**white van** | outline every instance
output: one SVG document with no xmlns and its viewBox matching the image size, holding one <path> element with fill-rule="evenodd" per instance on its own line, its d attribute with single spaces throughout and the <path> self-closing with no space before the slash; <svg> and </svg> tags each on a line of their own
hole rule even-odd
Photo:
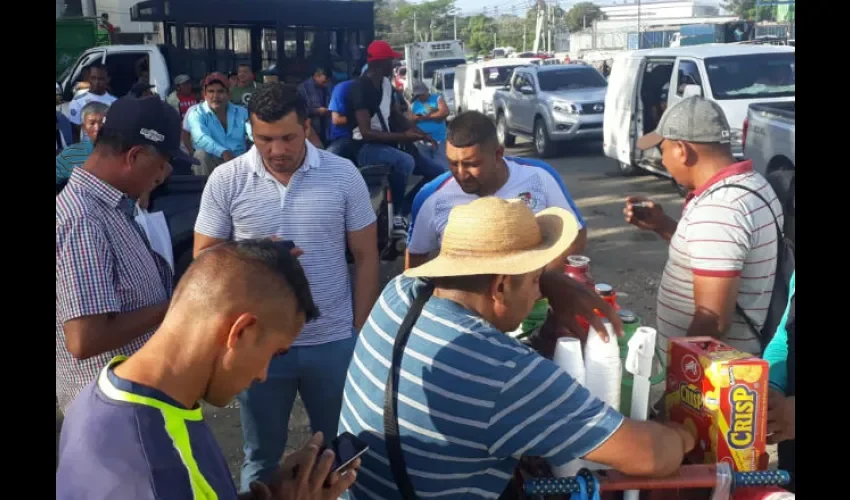
<svg viewBox="0 0 850 500">
<path fill-rule="evenodd" d="M 454 95 L 457 114 L 466 111 L 473 110 L 481 112 L 495 119 L 495 109 L 493 105 L 493 98 L 496 90 L 503 88 L 505 84 L 509 82 L 514 69 L 529 64 L 529 60 L 524 58 L 503 58 L 484 62 L 461 65 L 456 68 L 456 77 L 454 83 Z"/>
<path fill-rule="evenodd" d="M 732 152 L 737 157 L 743 157 L 743 126 L 749 105 L 753 103 L 795 101 L 795 49 L 791 47 L 741 44 L 708 44 L 704 45 L 631 51 L 617 54 L 610 73 L 605 101 L 603 133 L 603 147 L 606 156 L 617 161 L 623 174 L 630 175 L 640 168 L 665 177 L 670 177 L 661 164 L 660 152 L 656 149 L 641 152 L 634 146 L 638 137 L 655 129 L 664 109 L 691 95 L 701 95 L 718 103 L 724 111 L 732 129 Z"/>
</svg>

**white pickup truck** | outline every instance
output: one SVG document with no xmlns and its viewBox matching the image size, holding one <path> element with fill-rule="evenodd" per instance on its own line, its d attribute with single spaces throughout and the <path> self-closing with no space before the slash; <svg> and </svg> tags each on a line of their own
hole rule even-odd
<svg viewBox="0 0 850 500">
<path fill-rule="evenodd" d="M 751 104 L 743 127 L 744 145 L 744 156 L 753 161 L 753 169 L 764 175 L 780 170 L 795 170 L 795 101 L 790 102 L 764 103 Z"/>
<path fill-rule="evenodd" d="M 512 146 L 517 135 L 532 137 L 536 153 L 542 157 L 554 156 L 558 142 L 581 140 L 601 140 L 603 135 L 604 103 L 607 83 L 604 77 L 593 67 L 581 65 L 547 65 L 543 66 L 527 66 L 516 68 L 510 81 L 503 89 L 495 92 L 493 103 L 495 109 L 497 130 L 500 141 L 507 146 Z"/>
</svg>

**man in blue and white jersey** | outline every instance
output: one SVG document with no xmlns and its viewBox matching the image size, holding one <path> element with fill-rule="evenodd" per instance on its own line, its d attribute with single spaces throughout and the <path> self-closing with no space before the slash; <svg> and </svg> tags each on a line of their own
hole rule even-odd
<svg viewBox="0 0 850 500">
<path fill-rule="evenodd" d="M 481 197 L 494 196 L 505 199 L 521 199 L 535 214 L 549 207 L 560 207 L 573 213 L 578 221 L 580 230 L 574 242 L 567 251 L 566 255 L 583 252 L 587 241 L 586 225 L 559 174 L 544 161 L 504 156 L 504 146 L 500 146 L 493 121 L 480 112 L 469 111 L 457 116 L 448 126 L 446 150 L 450 171 L 438 177 L 422 188 L 413 202 L 407 247 L 406 269 L 416 267 L 427 261 L 439 251 L 449 213 L 455 206 L 467 204 Z M 552 262 L 561 262 L 560 258 Z"/>
</svg>

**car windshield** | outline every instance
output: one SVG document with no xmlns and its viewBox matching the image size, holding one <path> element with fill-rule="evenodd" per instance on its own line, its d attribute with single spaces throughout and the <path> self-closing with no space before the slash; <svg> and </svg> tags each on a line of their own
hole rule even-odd
<svg viewBox="0 0 850 500">
<path fill-rule="evenodd" d="M 795 97 L 795 53 L 774 53 L 708 58 L 704 61 L 712 93 L 714 98 L 720 100 L 747 99 L 781 97 Z"/>
<path fill-rule="evenodd" d="M 465 64 L 465 59 L 459 58 L 457 59 L 449 59 L 428 61 L 423 64 L 423 69 L 424 75 L 421 76 L 425 80 L 430 80 L 436 70 L 444 68 L 453 68 L 459 65 Z"/>
<path fill-rule="evenodd" d="M 542 71 L 538 73 L 538 80 L 541 91 L 548 92 L 560 90 L 568 90 L 593 87 L 605 87 L 607 83 L 603 76 L 593 68 L 585 67 L 578 67 L 574 68 L 567 68 L 548 71 Z"/>
<path fill-rule="evenodd" d="M 502 87 L 508 82 L 515 68 L 522 66 L 523 65 L 518 65 L 514 66 L 485 67 L 482 70 L 485 86 L 490 87 Z"/>
</svg>

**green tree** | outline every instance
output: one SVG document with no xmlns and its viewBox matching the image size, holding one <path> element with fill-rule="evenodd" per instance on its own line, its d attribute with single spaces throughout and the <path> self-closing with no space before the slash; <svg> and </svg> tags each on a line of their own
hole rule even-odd
<svg viewBox="0 0 850 500">
<path fill-rule="evenodd" d="M 605 18 L 604 14 L 597 5 L 591 2 L 581 2 L 576 4 L 568 11 L 564 17 L 565 24 L 570 32 L 574 32 L 582 30 L 585 26 L 589 28 L 594 20 Z"/>
<path fill-rule="evenodd" d="M 484 15 L 477 15 L 469 18 L 467 26 L 463 33 L 466 40 L 466 45 L 470 51 L 477 54 L 489 52 L 494 48 L 494 40 L 495 26 L 493 23 L 493 19 Z"/>
<path fill-rule="evenodd" d="M 720 4 L 722 8 L 744 20 L 754 20 L 758 17 L 758 20 L 775 20 L 775 6 L 762 5 L 758 9 L 758 16 L 756 16 L 757 9 L 756 6 L 756 0 L 728 0 Z"/>
</svg>

